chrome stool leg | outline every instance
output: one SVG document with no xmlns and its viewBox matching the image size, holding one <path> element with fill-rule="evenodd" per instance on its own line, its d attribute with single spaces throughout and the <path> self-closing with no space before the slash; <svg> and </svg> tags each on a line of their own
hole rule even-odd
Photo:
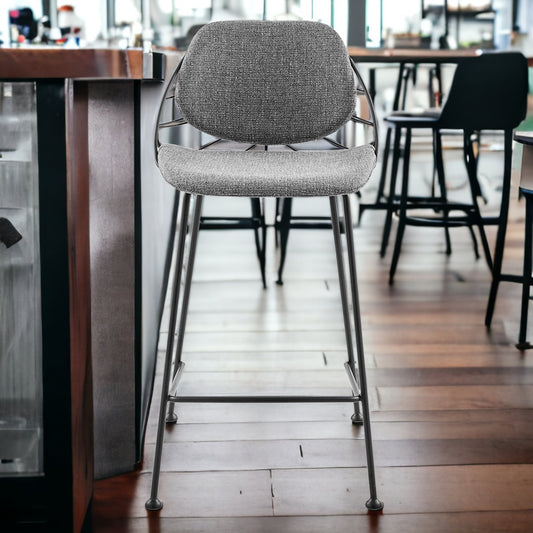
<svg viewBox="0 0 533 533">
<path fill-rule="evenodd" d="M 384 505 L 382 501 L 378 499 L 377 493 L 370 419 L 370 414 L 366 376 L 366 370 L 359 300 L 359 295 L 356 268 L 355 249 L 353 234 L 353 225 L 349 195 L 344 195 L 343 200 L 346 231 L 346 236 L 351 290 L 355 329 L 356 348 L 359 373 L 359 379 L 361 403 L 362 408 L 364 432 L 370 492 L 370 497 L 366 504 L 367 509 L 377 511 L 383 509 Z"/>
<path fill-rule="evenodd" d="M 196 246 L 199 232 L 194 228 L 199 227 L 203 202 L 203 196 L 197 196 L 194 211 L 194 216 L 190 236 L 189 255 L 186 267 L 182 301 L 176 341 L 176 348 L 173 361 L 173 367 L 172 380 L 175 380 L 180 367 L 184 336 L 188 311 L 189 298 L 196 250 Z M 176 423 L 178 418 L 174 411 L 175 407 L 175 402 L 169 402 L 166 420 L 167 425 Z"/>
<path fill-rule="evenodd" d="M 336 254 L 338 275 L 343 314 L 343 319 L 348 358 L 348 365 L 358 385 L 358 376 L 355 361 L 354 350 L 347 289 L 342 247 L 341 236 L 340 222 L 338 214 L 337 197 L 330 197 L 330 203 L 332 218 L 332 225 L 334 233 L 334 241 Z M 354 413 L 351 418 L 353 424 L 363 424 L 363 419 L 360 410 L 359 400 L 354 401 Z M 354 396 L 357 391 L 353 390 Z M 346 227 L 344 231 L 349 231 Z"/>
<path fill-rule="evenodd" d="M 343 199 L 349 272 L 354 319 L 358 373 L 355 363 L 347 363 L 354 375 L 359 392 L 359 398 L 362 408 L 362 413 L 368 474 L 369 480 L 370 498 L 366 501 L 366 506 L 369 510 L 378 511 L 383 509 L 383 502 L 377 498 L 377 494 L 370 421 L 370 411 L 368 401 L 365 364 L 357 281 L 355 259 L 355 250 L 353 236 L 353 224 L 349 196 L 345 195 Z M 340 228 L 336 197 L 330 197 L 330 204 L 339 277 L 339 281 L 341 288 L 341 296 L 344 310 L 347 301 L 346 288 L 346 281 L 344 275 L 344 262 L 342 251 Z"/>
<path fill-rule="evenodd" d="M 157 498 L 160 473 L 162 449 L 164 437 L 165 421 L 169 393 L 174 337 L 174 333 L 176 326 L 180 293 L 181 280 L 185 251 L 185 246 L 191 195 L 186 193 L 183 198 L 183 204 L 181 214 L 177 250 L 177 256 L 171 294 L 171 309 L 164 370 L 163 374 L 158 424 L 150 498 L 145 502 L 145 508 L 151 511 L 160 510 L 164 504 Z M 189 256 L 189 266 L 186 278 L 190 278 L 189 273 L 193 268 L 195 245 L 199 227 L 202 197 L 198 196 L 196 202 L 193 227 L 191 233 L 191 246 Z M 190 291 L 190 287 L 184 286 L 184 296 Z M 174 378 L 178 370 L 174 371 Z M 182 326 L 180 322 L 180 331 Z"/>
</svg>

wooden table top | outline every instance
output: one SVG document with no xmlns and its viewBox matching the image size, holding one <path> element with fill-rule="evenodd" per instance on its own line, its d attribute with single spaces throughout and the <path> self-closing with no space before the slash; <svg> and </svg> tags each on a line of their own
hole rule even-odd
<svg viewBox="0 0 533 533">
<path fill-rule="evenodd" d="M 394 63 L 406 62 L 429 63 L 442 63 L 451 62 L 455 63 L 463 59 L 471 58 L 480 56 L 484 51 L 480 49 L 437 50 L 429 49 L 413 49 L 379 48 L 369 48 L 349 46 L 348 51 L 350 57 L 359 62 Z"/>
<path fill-rule="evenodd" d="M 144 53 L 142 49 L 104 49 L 78 48 L 74 49 L 54 47 L 34 46 L 22 48 L 0 48 L 0 78 L 5 79 L 73 78 L 82 79 L 150 79 L 153 73 L 151 69 L 152 54 Z"/>
</svg>

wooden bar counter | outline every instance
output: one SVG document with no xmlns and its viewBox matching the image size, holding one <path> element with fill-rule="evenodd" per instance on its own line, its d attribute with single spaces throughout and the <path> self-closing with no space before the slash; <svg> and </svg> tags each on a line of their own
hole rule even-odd
<svg viewBox="0 0 533 533">
<path fill-rule="evenodd" d="M 141 79 L 153 76 L 153 72 L 143 76 L 143 68 L 150 54 L 144 54 L 141 49 L 102 49 L 46 47 L 31 46 L 19 48 L 0 48 L 0 74 L 2 78 L 28 79 L 51 78 L 118 79 Z"/>
<path fill-rule="evenodd" d="M 4 531 L 29 521 L 44 525 L 51 531 L 80 531 L 86 522 L 92 498 L 93 479 L 133 470 L 141 459 L 143 438 L 155 366 L 160 316 L 164 300 L 165 276 L 175 203 L 173 191 L 161 178 L 154 159 L 154 131 L 157 110 L 167 76 L 177 64 L 178 56 L 144 52 L 139 49 L 75 49 L 29 47 L 25 48 L 0 48 L 0 119 L 6 124 L 30 119 L 34 129 L 23 138 L 31 140 L 34 157 L 17 163 L 23 141 L 10 143 L 9 136 L 3 135 L 0 144 L 0 218 L 16 213 L 18 197 L 8 194 L 13 188 L 13 165 L 19 164 L 20 184 L 33 172 L 36 194 L 28 203 L 35 231 L 22 231 L 23 239 L 8 250 L 0 243 L 0 268 L 13 270 L 18 246 L 27 246 L 34 234 L 35 262 L 27 267 L 38 273 L 32 313 L 38 318 L 38 339 L 34 356 L 43 377 L 34 383 L 41 406 L 40 450 L 36 459 L 40 466 L 29 472 L 16 471 L 18 458 L 8 456 L 5 462 L 13 465 L 13 475 L 0 472 L 0 530 Z M 26 113 L 5 114 L 21 91 L 32 101 Z M 0 321 L 0 352 L 4 338 L 13 332 Z M 0 390 L 0 414 L 9 401 Z M 0 287 L 4 294 L 16 293 L 16 287 Z M 8 354 L 0 354 L 0 365 L 7 361 Z M 21 191 L 27 185 L 16 185 Z"/>
</svg>

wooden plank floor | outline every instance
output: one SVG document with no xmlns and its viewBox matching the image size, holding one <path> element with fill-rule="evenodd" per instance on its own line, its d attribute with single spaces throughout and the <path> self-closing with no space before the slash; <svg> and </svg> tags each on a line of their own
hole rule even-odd
<svg viewBox="0 0 533 533">
<path fill-rule="evenodd" d="M 364 505 L 368 492 L 362 431 L 351 425 L 349 404 L 248 405 L 190 404 L 178 406 L 179 424 L 167 429 L 160 487 L 164 507 L 160 513 L 147 513 L 144 508 L 151 481 L 161 367 L 158 372 L 146 440 L 144 463 L 139 471 L 96 482 L 93 510 L 94 532 L 281 532 L 296 533 L 353 532 L 533 532 L 533 354 L 515 349 L 518 332 L 520 287 L 503 283 L 490 332 L 483 325 L 490 275 L 483 260 L 475 260 L 467 230 L 452 230 L 453 255 L 445 256 L 442 230 L 408 227 L 394 287 L 387 284 L 390 253 L 382 260 L 378 253 L 383 213 L 367 211 L 355 232 L 379 493 L 385 504 L 383 513 L 367 513 Z M 274 284 L 277 253 L 269 232 L 267 291 L 262 289 L 250 232 L 201 232 L 185 346 L 183 392 L 343 393 L 348 390 L 343 368 L 345 353 L 335 260 L 330 232 L 322 230 L 292 231 L 283 287 Z M 513 196 L 504 269 L 519 273 L 521 266 L 523 205 Z M 245 200 L 207 201 L 209 212 L 248 211 Z M 326 212 L 327 202 L 297 200 L 294 207 L 303 212 Z"/>
</svg>

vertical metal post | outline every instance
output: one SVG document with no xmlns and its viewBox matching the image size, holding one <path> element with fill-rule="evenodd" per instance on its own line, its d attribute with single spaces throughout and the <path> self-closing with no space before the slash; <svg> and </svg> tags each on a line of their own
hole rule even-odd
<svg viewBox="0 0 533 533">
<path fill-rule="evenodd" d="M 498 227 L 492 267 L 492 280 L 486 312 L 485 321 L 486 327 L 490 327 L 497 295 L 500 280 L 501 280 L 506 231 L 507 227 L 510 190 L 512 147 L 512 130 L 504 132 L 504 178 L 502 186 L 502 194 L 500 210 L 498 218 Z"/>
<path fill-rule="evenodd" d="M 389 188 L 389 193 L 387 199 L 386 217 L 383 229 L 380 251 L 380 256 L 384 257 L 388 245 L 392 224 L 392 218 L 396 208 L 395 204 L 397 175 L 398 171 L 400 152 L 401 128 L 395 127 L 394 137 L 393 154 L 392 166 L 391 170 Z"/>
<path fill-rule="evenodd" d="M 48 0 L 47 5 L 43 5 L 43 8 L 47 7 L 48 9 L 48 14 L 50 22 L 51 27 L 53 28 L 57 27 L 58 23 L 57 10 L 58 9 L 57 0 Z"/>
<path fill-rule="evenodd" d="M 383 509 L 383 502 L 378 499 L 377 494 L 374 462 L 370 420 L 370 414 L 366 376 L 366 371 L 359 300 L 359 295 L 357 279 L 355 255 L 355 248 L 353 236 L 353 224 L 349 196 L 344 194 L 343 201 L 347 247 L 353 310 L 355 330 L 356 347 L 359 371 L 359 377 L 361 392 L 361 400 L 363 415 L 364 434 L 365 440 L 368 473 L 370 493 L 370 497 L 365 506 L 370 510 L 379 510 Z"/>
<path fill-rule="evenodd" d="M 478 166 L 477 161 L 477 157 L 474 152 L 472 139 L 475 133 L 471 131 L 465 131 L 463 137 L 463 146 L 464 158 L 471 194 L 474 217 L 474 221 L 478 227 L 484 253 L 487 264 L 491 271 L 493 267 L 493 261 L 489 243 L 484 229 L 482 216 L 478 204 L 478 197 L 482 195 L 478 181 L 477 170 Z"/>
<path fill-rule="evenodd" d="M 280 255 L 280 260 L 278 270 L 278 280 L 275 282 L 279 285 L 283 284 L 282 276 L 287 249 L 287 245 L 291 222 L 292 204 L 292 198 L 281 198 L 281 215 L 279 219 L 279 224 L 276 219 L 276 230 L 279 231 Z"/>
<path fill-rule="evenodd" d="M 107 22 L 106 33 L 109 37 L 109 30 L 114 27 L 115 27 L 116 22 L 115 11 L 115 1 L 113 0 L 107 0 Z"/>
<path fill-rule="evenodd" d="M 525 229 L 524 246 L 523 269 L 521 312 L 519 335 L 519 341 L 517 345 L 519 349 L 529 348 L 530 347 L 526 340 L 527 332 L 528 312 L 530 293 L 532 269 L 532 251 L 533 199 L 529 192 L 524 194 L 525 200 Z"/>
<path fill-rule="evenodd" d="M 337 197 L 330 197 L 331 218 L 333 231 L 340 291 L 342 305 L 345 334 L 348 357 L 348 364 L 358 385 L 358 377 L 354 354 L 349 307 L 343 256 L 340 227 L 340 223 L 337 204 Z M 354 408 L 355 412 L 351 419 L 354 424 L 362 424 L 362 417 L 359 408 L 359 402 L 354 402 Z"/>
<path fill-rule="evenodd" d="M 168 400 L 168 392 L 170 384 L 170 380 L 174 335 L 176 324 L 181 281 L 182 268 L 184 256 L 186 234 L 191 195 L 186 193 L 183 198 L 183 202 L 180 220 L 179 233 L 176 255 L 175 270 L 173 280 L 171 296 L 171 311 L 170 315 L 164 369 L 161 392 L 161 400 L 159 412 L 158 426 L 150 497 L 145 504 L 146 510 L 159 510 L 163 507 L 163 503 L 157 498 L 161 463 L 161 459 L 164 434 L 166 411 Z"/>
<path fill-rule="evenodd" d="M 141 10 L 142 24 L 143 30 L 149 30 L 152 28 L 151 21 L 150 4 L 150 0 L 142 0 L 141 5 Z M 171 16 L 174 17 L 174 11 Z"/>
<path fill-rule="evenodd" d="M 452 251 L 451 246 L 451 242 L 448 223 L 449 215 L 449 211 L 446 205 L 448 203 L 447 196 L 446 180 L 445 180 L 443 159 L 442 150 L 442 142 L 440 129 L 433 129 L 433 149 L 435 160 L 435 164 L 437 172 L 437 178 L 440 194 L 440 198 L 444 205 L 444 208 L 442 214 L 445 234 L 446 248 L 446 254 L 450 255 Z"/>
<path fill-rule="evenodd" d="M 403 236 L 405 230 L 407 214 L 408 195 L 409 169 L 411 142 L 411 137 L 412 133 L 411 128 L 406 128 L 403 161 L 403 169 L 401 193 L 399 213 L 399 218 L 394 249 L 389 274 L 389 285 L 392 285 L 394 281 L 394 277 L 400 254 Z M 400 136 L 400 128 L 397 128 L 397 132 Z"/>
<path fill-rule="evenodd" d="M 178 327 L 176 350 L 174 355 L 173 372 L 172 380 L 174 379 L 178 370 L 181 359 L 188 309 L 189 300 L 196 250 L 200 224 L 203 196 L 196 196 L 192 227 L 190 233 L 190 239 L 189 254 L 187 262 L 180 315 Z M 166 423 L 173 423 L 177 422 L 177 417 L 174 411 L 175 402 L 170 402 L 166 419 Z"/>
</svg>

